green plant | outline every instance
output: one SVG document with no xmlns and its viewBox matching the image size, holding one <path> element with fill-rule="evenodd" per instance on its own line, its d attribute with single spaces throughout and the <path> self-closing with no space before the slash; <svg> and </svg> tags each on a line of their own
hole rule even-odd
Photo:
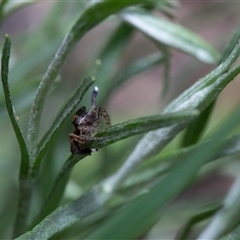
<svg viewBox="0 0 240 240">
<path fill-rule="evenodd" d="M 225 50 L 221 55 L 199 36 L 185 28 L 156 16 L 151 12 L 154 9 L 168 15 L 176 5 L 171 1 L 150 1 L 125 0 L 112 2 L 106 1 L 92 2 L 83 10 L 71 29 L 65 37 L 42 78 L 32 101 L 33 91 L 38 81 L 30 81 L 21 89 L 21 81 L 27 76 L 32 74 L 31 70 L 37 67 L 52 55 L 54 48 L 50 48 L 39 58 L 30 61 L 30 54 L 26 59 L 26 64 L 9 71 L 9 59 L 11 59 L 11 42 L 9 36 L 5 35 L 2 53 L 1 78 L 3 86 L 3 96 L 0 100 L 1 108 L 5 105 L 20 148 L 21 161 L 18 180 L 17 209 L 7 223 L 0 222 L 1 229 L 7 228 L 1 237 L 12 237 L 20 239 L 38 239 L 80 237 L 84 239 L 133 239 L 148 233 L 164 214 L 165 207 L 182 192 L 201 179 L 200 171 L 214 161 L 218 161 L 224 157 L 233 158 L 239 151 L 239 133 L 232 135 L 240 120 L 240 111 L 237 107 L 223 122 L 219 127 L 207 135 L 204 139 L 200 138 L 207 123 L 215 101 L 219 94 L 240 72 L 240 65 L 236 63 L 240 53 L 240 28 L 238 28 Z M 101 90 L 99 101 L 106 104 L 109 94 L 136 75 L 159 64 L 164 67 L 163 75 L 167 86 L 170 69 L 170 56 L 169 52 L 172 47 L 207 64 L 217 64 L 216 68 L 200 79 L 173 101 L 160 113 L 153 116 L 139 118 L 117 124 L 97 134 L 100 138 L 91 144 L 104 152 L 105 147 L 138 134 L 146 133 L 120 167 L 112 166 L 111 175 L 105 178 L 100 174 L 94 178 L 94 184 L 86 184 L 84 192 L 73 201 L 63 197 L 73 166 L 81 160 L 87 161 L 87 154 L 77 155 L 63 154 L 67 159 L 59 163 L 61 145 L 67 143 L 61 140 L 69 129 L 70 117 L 83 100 L 84 96 L 96 81 Z M 86 73 L 89 77 L 85 77 L 72 95 L 59 111 L 43 136 L 40 135 L 40 124 L 44 116 L 43 109 L 53 85 L 70 53 L 87 32 L 113 14 L 118 14 L 120 21 L 98 56 L 101 62 L 100 66 L 95 66 L 92 74 Z M 219 203 L 204 203 L 198 212 L 190 215 L 189 220 L 178 237 L 185 240 L 196 223 L 212 217 L 212 221 L 206 227 L 201 234 L 204 238 L 219 239 L 231 231 L 239 237 L 237 233 L 239 222 L 239 192 L 236 188 L 238 179 L 226 198 Z M 160 52 L 137 60 L 125 67 L 117 69 L 122 52 L 127 46 L 131 37 L 136 30 L 140 30 L 156 45 Z M 19 107 L 23 112 L 30 108 L 26 137 L 24 134 L 13 106 L 14 98 L 21 98 L 22 94 L 28 96 L 28 101 L 22 103 Z M 161 150 L 186 128 L 184 139 L 181 147 L 166 152 Z M 52 24 L 59 24 L 56 18 L 58 11 L 53 11 L 45 23 L 46 30 Z M 114 159 L 120 163 L 122 157 L 113 151 L 105 151 L 104 159 Z M 58 44 L 62 29 L 59 28 L 49 46 Z M 4 11 L 9 1 L 3 1 L 0 6 L 0 20 L 4 20 Z M 64 9 L 64 3 L 56 3 L 56 9 Z M 125 152 L 126 145 L 119 146 L 119 152 Z M 221 218 L 221 230 L 215 227 Z M 76 9 L 85 3 L 76 3 Z M 8 82 L 12 82 L 10 90 Z M 3 120 L 6 115 L 1 115 Z M 87 181 L 92 181 L 88 176 Z M 62 199 L 68 202 L 63 203 Z"/>
</svg>

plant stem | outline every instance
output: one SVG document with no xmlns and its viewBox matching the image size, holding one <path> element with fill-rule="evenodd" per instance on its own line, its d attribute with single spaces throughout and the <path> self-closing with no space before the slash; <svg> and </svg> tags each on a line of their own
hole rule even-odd
<svg viewBox="0 0 240 240">
<path fill-rule="evenodd" d="M 28 217 L 30 201 L 31 200 L 32 188 L 33 182 L 28 179 L 22 179 L 20 178 L 19 190 L 19 194 L 18 209 L 16 221 L 15 220 L 14 227 L 13 236 L 16 237 L 17 237 L 23 233 L 26 227 L 27 215 Z"/>
</svg>

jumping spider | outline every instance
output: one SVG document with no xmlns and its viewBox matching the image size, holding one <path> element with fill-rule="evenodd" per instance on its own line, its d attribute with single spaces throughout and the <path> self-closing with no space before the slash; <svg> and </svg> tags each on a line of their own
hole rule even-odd
<svg viewBox="0 0 240 240">
<path fill-rule="evenodd" d="M 110 117 L 109 116 L 105 109 L 101 107 L 97 108 L 96 105 L 96 98 L 98 93 L 98 89 L 96 86 L 92 93 L 91 100 L 91 108 L 89 112 L 86 111 L 86 107 L 84 106 L 79 109 L 75 114 L 73 117 L 72 122 L 75 128 L 74 132 L 69 134 L 70 142 L 70 149 L 73 155 L 74 154 L 91 154 L 92 151 L 98 150 L 93 148 L 91 149 L 86 146 L 93 141 L 100 139 L 96 137 L 93 134 L 99 131 L 98 128 L 102 121 L 102 118 L 104 118 L 106 123 L 106 127 L 110 127 L 111 125 Z"/>
</svg>

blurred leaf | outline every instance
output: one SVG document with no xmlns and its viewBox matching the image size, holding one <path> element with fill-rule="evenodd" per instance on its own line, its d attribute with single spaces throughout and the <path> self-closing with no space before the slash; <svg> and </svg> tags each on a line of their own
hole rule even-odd
<svg viewBox="0 0 240 240">
<path fill-rule="evenodd" d="M 37 0 L 19 1 L 11 1 L 9 0 L 7 6 L 6 4 L 5 10 L 3 16 L 5 19 L 8 16 L 21 8 L 31 4 L 37 2 Z"/>
<path fill-rule="evenodd" d="M 69 226 L 94 212 L 98 210 L 101 205 L 100 202 L 99 205 L 93 204 L 99 197 L 98 193 L 100 193 L 94 189 L 91 191 L 84 195 L 80 198 L 76 200 L 71 202 L 64 207 L 60 207 L 47 217 L 30 231 L 27 232 L 18 238 L 18 240 L 33 239 L 48 239 L 56 233 L 57 233 Z M 50 224 L 50 222 L 53 223 L 54 224 Z"/>
<path fill-rule="evenodd" d="M 239 240 L 240 238 L 240 226 L 239 224 L 236 228 L 229 233 L 224 236 L 221 238 L 219 239 L 222 240 Z"/>
<path fill-rule="evenodd" d="M 110 96 L 108 96 L 110 92 L 112 93 L 116 88 L 123 84 L 131 78 L 140 73 L 150 69 L 151 68 L 164 61 L 164 57 L 159 53 L 154 53 L 150 55 L 137 60 L 131 63 L 127 66 L 120 70 L 118 72 L 112 81 L 107 84 L 104 88 L 104 92 L 109 93 L 104 95 L 104 99 L 102 101 L 104 102 Z"/>
<path fill-rule="evenodd" d="M 170 172 L 175 165 L 185 159 L 191 154 L 198 149 L 204 144 L 206 144 L 207 139 L 205 141 L 191 147 L 186 148 L 182 148 L 175 151 L 171 151 L 170 154 L 164 155 L 160 155 L 149 160 L 139 167 L 136 173 L 132 176 L 126 179 L 121 186 L 121 190 L 123 190 L 134 187 L 140 187 L 148 182 L 153 181 L 161 176 Z M 218 153 L 211 161 L 212 161 L 225 157 L 229 157 L 237 155 L 235 154 L 240 154 L 240 135 L 238 134 L 224 140 L 222 149 Z"/>
<path fill-rule="evenodd" d="M 177 8 L 179 7 L 179 3 L 178 0 L 175 0 L 171 1 L 155 1 L 151 3 L 144 4 L 144 8 L 145 7 L 148 9 L 153 9 L 153 8 L 161 11 L 166 9 L 167 8 Z"/>
<path fill-rule="evenodd" d="M 126 47 L 129 43 L 130 39 L 133 35 L 134 29 L 125 23 L 121 23 L 116 29 L 105 45 L 102 49 L 98 57 L 101 61 L 101 66 L 98 73 L 99 85 L 99 86 L 101 90 L 101 94 L 99 97 L 99 101 L 101 105 L 109 96 L 110 90 L 111 92 L 111 87 L 115 81 L 116 76 L 115 72 L 119 62 Z"/>
<path fill-rule="evenodd" d="M 215 215 L 207 226 L 199 236 L 197 239 L 199 240 L 202 239 L 211 239 L 215 240 L 219 239 L 226 234 L 234 229 L 240 223 L 239 219 L 240 209 L 240 190 L 239 186 L 240 182 L 240 176 L 238 176 L 235 180 L 232 187 L 231 188 L 224 201 L 223 206 Z"/>
<path fill-rule="evenodd" d="M 192 56 L 203 62 L 210 64 L 216 63 L 220 55 L 205 41 L 201 37 L 179 25 L 172 23 L 161 18 L 159 18 L 146 11 L 135 8 L 136 9 L 128 9 L 121 12 L 120 15 L 124 20 L 141 31 L 148 36 L 168 46 L 175 48 Z"/>
<path fill-rule="evenodd" d="M 189 238 L 189 236 L 188 236 L 191 231 L 191 230 L 195 224 L 196 224 L 210 218 L 211 217 L 222 207 L 222 205 L 218 205 L 211 208 L 212 209 L 205 210 L 197 214 L 189 219 L 185 226 L 181 230 L 181 234 L 175 239 L 184 240 Z"/>
<path fill-rule="evenodd" d="M 1 27 L 3 16 L 4 8 L 5 6 L 3 5 L 6 5 L 9 0 L 2 0 L 0 3 L 0 27 Z"/>
<path fill-rule="evenodd" d="M 224 50 L 224 51 L 221 55 L 221 57 L 219 61 L 219 63 L 223 62 L 231 53 L 234 48 L 237 44 L 240 38 L 240 24 L 239 22 L 238 26 L 234 32 L 232 37 L 231 37 L 229 42 Z"/>
<path fill-rule="evenodd" d="M 86 239 L 133 239 L 145 233 L 141 226 L 146 226 L 146 224 L 150 219 L 152 217 L 160 211 L 163 211 L 165 206 L 182 192 L 186 188 L 193 183 L 197 173 L 203 165 L 207 163 L 210 159 L 214 157 L 221 148 L 223 143 L 222 139 L 224 139 L 229 133 L 232 130 L 239 124 L 240 118 L 240 109 L 238 108 L 224 123 L 212 137 L 208 142 L 204 144 L 192 154 L 175 166 L 172 172 L 163 179 L 162 179 L 147 193 L 136 200 L 127 208 L 118 214 L 112 217 L 99 228 L 90 234 Z"/>
<path fill-rule="evenodd" d="M 33 71 L 34 70 L 38 71 L 37 75 L 38 74 L 43 74 L 41 73 L 43 72 L 39 73 L 39 67 L 41 70 L 40 66 L 42 66 L 46 67 L 47 60 L 48 62 L 51 56 L 52 57 L 56 51 L 56 46 L 60 44 L 61 40 L 59 36 L 54 39 L 49 40 L 45 39 L 38 45 L 31 49 L 31 52 L 28 52 L 26 56 L 22 56 L 20 60 L 21 64 L 15 64 L 13 68 L 11 70 L 11 75 L 10 73 L 11 80 L 14 84 L 17 82 L 21 82 L 21 83 L 18 84 L 22 84 L 22 80 L 23 81 L 27 83 L 29 81 L 33 81 L 31 79 L 36 77 L 29 77 Z M 49 43 L 44 47 L 44 50 L 42 47 L 43 44 L 46 44 L 45 40 Z M 30 42 L 29 40 L 29 44 L 31 44 Z M 36 55 L 38 56 L 36 59 Z M 26 79 L 28 80 L 27 82 Z"/>
<path fill-rule="evenodd" d="M 168 48 L 164 44 L 154 41 L 154 42 L 158 49 L 162 52 L 164 60 L 163 63 L 164 66 L 163 71 L 163 78 L 164 82 L 163 87 L 162 94 L 164 97 L 168 90 L 170 78 L 170 52 Z"/>
</svg>

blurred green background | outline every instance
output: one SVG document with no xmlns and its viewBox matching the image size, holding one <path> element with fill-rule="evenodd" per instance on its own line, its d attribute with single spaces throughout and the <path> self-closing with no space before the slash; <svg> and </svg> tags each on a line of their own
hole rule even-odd
<svg viewBox="0 0 240 240">
<path fill-rule="evenodd" d="M 80 2 L 60 2 L 43 1 L 30 4 L 26 3 L 16 11 L 12 8 L 9 9 L 9 14 L 2 23 L 0 30 L 0 45 L 3 46 L 3 38 L 6 32 L 12 40 L 11 65 L 9 79 L 14 106 L 21 125 L 26 131 L 30 106 L 38 84 L 64 36 L 84 9 L 85 4 Z M 109 94 L 108 100 L 102 103 L 110 115 L 113 125 L 133 118 L 151 115 L 159 113 L 168 103 L 196 81 L 210 71 L 214 66 L 204 64 L 178 51 L 171 50 L 171 63 L 170 80 L 166 96 L 162 95 L 164 85 L 162 68 L 157 66 L 135 77 Z M 83 78 L 92 73 L 96 67 L 95 62 L 101 50 L 119 23 L 119 19 L 115 16 L 98 25 L 83 38 L 68 58 L 66 63 L 55 83 L 45 105 L 40 134 L 42 137 L 50 126 L 56 114 L 69 97 L 79 85 Z M 233 31 L 238 26 L 240 5 L 234 2 L 198 1 L 180 1 L 180 6 L 172 12 L 172 20 L 199 34 L 220 52 L 222 52 Z M 198 183 L 180 197 L 173 206 L 160 227 L 156 226 L 147 238 L 152 239 L 159 234 L 171 240 L 173 229 L 179 227 L 179 221 L 192 211 L 189 205 L 189 212 L 184 208 L 184 213 L 174 216 L 175 209 L 179 209 L 179 204 L 185 201 L 194 200 L 195 204 L 207 201 L 219 201 L 224 196 L 232 181 L 232 176 L 240 170 L 240 164 L 232 162 L 229 166 L 224 162 L 218 161 L 218 165 L 208 166 L 216 169 L 215 174 L 207 175 Z M 4 223 L 0 224 L 1 229 L 11 219 L 16 207 L 17 176 L 20 162 L 18 145 L 5 108 L 2 88 L 0 88 L 0 97 L 0 192 L 0 216 L 4 216 Z M 66 194 L 66 199 L 75 198 L 100 180 L 116 170 L 126 158 L 139 138 L 137 136 L 107 147 L 80 162 L 74 167 Z M 69 154 L 69 145 L 68 134 L 74 130 L 69 117 L 69 122 L 65 123 L 63 127 L 57 135 L 55 143 L 51 148 L 45 158 L 44 166 L 51 164 L 47 169 L 52 172 L 46 172 L 42 180 L 45 184 L 47 189 L 52 173 L 57 171 Z M 120 62 L 108 71 L 113 71 L 126 66 L 133 61 L 152 53 L 158 51 L 155 45 L 141 33 L 135 31 L 122 55 Z M 234 79 L 219 96 L 208 127 L 214 126 L 240 102 L 240 96 L 239 92 L 240 84 L 239 79 Z M 81 105 L 90 106 L 90 93 L 91 89 L 86 95 Z M 109 163 L 106 156 L 118 156 L 117 161 Z M 166 151 L 177 145 L 181 135 L 168 147 Z M 95 82 L 99 87 L 99 97 L 101 97 L 101 89 L 105 87 L 99 82 Z M 53 155 L 57 162 L 50 162 L 46 161 Z M 35 195 L 35 207 L 37 204 L 39 195 Z M 8 217 L 5 214 L 5 208 L 10 209 Z"/>
</svg>

